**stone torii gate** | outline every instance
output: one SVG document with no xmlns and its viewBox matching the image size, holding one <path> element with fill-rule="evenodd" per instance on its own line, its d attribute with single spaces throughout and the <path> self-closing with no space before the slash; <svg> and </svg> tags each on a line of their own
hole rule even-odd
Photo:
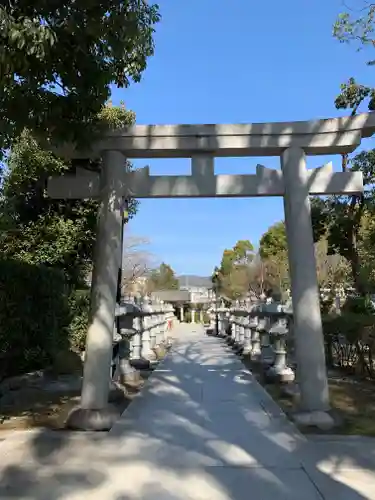
<svg viewBox="0 0 375 500">
<path fill-rule="evenodd" d="M 92 286 L 91 320 L 88 331 L 81 404 L 71 415 L 68 424 L 76 428 L 103 430 L 111 426 L 113 414 L 108 404 L 108 377 L 111 355 L 118 269 L 121 265 L 121 207 L 124 197 L 145 198 L 283 196 L 288 247 L 294 316 L 294 332 L 301 399 L 301 409 L 312 421 L 321 417 L 329 408 L 329 400 L 312 228 L 309 195 L 354 194 L 363 192 L 363 181 L 361 172 L 333 172 L 331 163 L 313 170 L 306 170 L 306 155 L 344 154 L 354 151 L 364 137 L 371 137 L 375 131 L 375 112 L 351 117 L 301 122 L 225 125 L 137 125 L 121 130 L 110 132 L 87 152 L 76 151 L 71 144 L 57 152 L 68 158 L 102 158 L 102 166 L 100 174 L 77 168 L 77 174 L 48 179 L 48 194 L 53 198 L 100 198 L 100 207 Z M 214 157 L 280 156 L 282 170 L 273 170 L 257 165 L 256 174 L 242 175 L 214 175 Z M 151 176 L 148 167 L 130 173 L 125 170 L 125 159 L 152 157 L 163 158 L 191 157 L 192 173 L 187 176 Z"/>
</svg>

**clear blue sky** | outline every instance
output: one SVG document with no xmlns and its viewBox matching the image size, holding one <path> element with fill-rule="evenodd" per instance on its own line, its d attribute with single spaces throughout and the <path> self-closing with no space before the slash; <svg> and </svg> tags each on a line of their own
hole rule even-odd
<svg viewBox="0 0 375 500">
<path fill-rule="evenodd" d="M 342 44 L 332 37 L 332 26 L 338 13 L 345 10 L 342 0 L 290 0 L 282 2 L 278 0 L 257 1 L 243 0 L 192 0 L 186 1 L 160 0 L 162 20 L 158 26 L 155 38 L 156 50 L 149 63 L 141 83 L 135 84 L 128 89 L 113 89 L 113 103 L 124 100 L 128 109 L 135 110 L 138 124 L 215 123 L 237 123 L 300 120 L 338 116 L 343 113 L 335 110 L 334 99 L 338 93 L 340 84 L 353 75 L 364 83 L 373 83 L 374 70 L 365 66 L 366 53 L 357 53 L 354 47 Z M 210 275 L 215 265 L 219 263 L 224 249 L 232 247 L 238 239 L 249 239 L 255 244 L 271 224 L 283 218 L 282 200 L 273 198 L 227 199 L 142 200 L 138 214 L 129 225 L 130 234 L 150 238 L 149 249 L 159 261 L 163 260 L 171 265 L 178 274 Z M 215 173 L 252 173 L 258 162 L 270 167 L 279 168 L 278 158 L 227 158 L 216 160 Z M 189 174 L 190 163 L 188 159 L 136 161 L 137 166 L 151 165 L 151 174 Z M 318 166 L 330 158 L 309 157 L 309 167 Z M 331 157 L 337 167 L 340 159 Z"/>
</svg>

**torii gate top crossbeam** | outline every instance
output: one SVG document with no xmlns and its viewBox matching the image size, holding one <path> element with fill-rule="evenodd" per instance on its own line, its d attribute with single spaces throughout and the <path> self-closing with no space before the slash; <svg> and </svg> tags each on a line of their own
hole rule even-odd
<svg viewBox="0 0 375 500">
<path fill-rule="evenodd" d="M 66 157 L 85 158 L 96 156 L 106 150 L 120 150 L 129 158 L 147 158 L 156 157 L 163 158 L 190 157 L 207 153 L 217 157 L 252 156 L 280 156 L 285 149 L 292 147 L 302 148 L 309 155 L 336 154 L 350 153 L 355 150 L 362 138 L 369 137 L 375 133 L 375 112 L 359 114 L 353 117 L 346 117 L 307 121 L 243 124 L 160 125 L 138 125 L 110 132 L 102 139 L 93 144 L 91 151 L 77 152 L 72 145 L 67 145 L 56 152 Z"/>
</svg>

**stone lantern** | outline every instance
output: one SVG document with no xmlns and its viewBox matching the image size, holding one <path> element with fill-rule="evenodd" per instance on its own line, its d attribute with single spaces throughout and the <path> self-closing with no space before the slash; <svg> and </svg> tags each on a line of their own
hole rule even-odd
<svg viewBox="0 0 375 500">
<path fill-rule="evenodd" d="M 286 339 L 289 332 L 286 314 L 281 313 L 276 319 L 276 320 L 269 330 L 269 334 L 273 339 L 274 361 L 273 365 L 267 370 L 266 377 L 279 382 L 286 383 L 293 382 L 295 378 L 295 374 L 291 368 L 287 366 L 287 360 Z"/>
<path fill-rule="evenodd" d="M 127 303 L 121 305 L 117 312 L 118 316 L 118 321 L 121 340 L 119 343 L 119 351 L 118 356 L 119 360 L 118 367 L 118 373 L 115 373 L 114 379 L 119 378 L 123 382 L 129 382 L 138 381 L 139 378 L 138 373 L 134 368 L 135 364 L 138 369 L 141 363 L 141 321 L 142 311 L 138 305 L 131 303 Z"/>
</svg>

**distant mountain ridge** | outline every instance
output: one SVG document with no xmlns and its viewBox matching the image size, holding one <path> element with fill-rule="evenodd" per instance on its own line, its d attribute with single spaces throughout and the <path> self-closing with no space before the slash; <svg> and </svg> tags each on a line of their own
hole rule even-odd
<svg viewBox="0 0 375 500">
<path fill-rule="evenodd" d="M 212 286 L 212 282 L 210 277 L 205 277 L 194 275 L 181 275 L 177 277 L 179 283 L 179 287 L 198 287 L 211 288 Z"/>
</svg>

